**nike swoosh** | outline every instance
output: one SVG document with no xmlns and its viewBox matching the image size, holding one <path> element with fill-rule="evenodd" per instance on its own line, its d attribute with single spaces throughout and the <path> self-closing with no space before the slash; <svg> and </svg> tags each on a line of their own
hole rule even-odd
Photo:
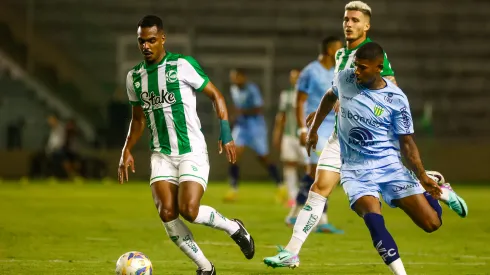
<svg viewBox="0 0 490 275">
<path fill-rule="evenodd" d="M 279 260 L 282 260 L 288 257 L 289 256 L 282 256 L 284 257 L 279 257 Z"/>
</svg>

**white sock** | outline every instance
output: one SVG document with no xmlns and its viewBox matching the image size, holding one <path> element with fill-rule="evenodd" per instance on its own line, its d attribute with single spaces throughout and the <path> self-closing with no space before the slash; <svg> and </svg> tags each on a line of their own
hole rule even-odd
<svg viewBox="0 0 490 275">
<path fill-rule="evenodd" d="M 389 268 L 393 273 L 395 275 L 407 275 L 403 264 L 401 258 L 399 258 L 393 262 L 390 265 L 389 263 Z"/>
<path fill-rule="evenodd" d="M 239 225 L 234 221 L 228 219 L 211 207 L 203 205 L 199 206 L 199 212 L 196 218 L 193 223 L 205 225 L 214 228 L 222 230 L 228 233 L 228 235 L 232 235 L 240 229 Z"/>
<path fill-rule="evenodd" d="M 284 180 L 288 189 L 289 197 L 291 199 L 295 199 L 298 192 L 298 176 L 296 167 L 292 166 L 285 165 L 283 168 L 283 172 Z"/>
<path fill-rule="evenodd" d="M 212 270 L 212 266 L 210 262 L 204 255 L 202 251 L 198 246 L 194 240 L 192 233 L 182 220 L 178 219 L 165 223 L 164 221 L 164 226 L 169 237 L 198 267 L 200 269 L 208 271 Z"/>
<path fill-rule="evenodd" d="M 313 228 L 315 228 L 318 223 L 323 211 L 326 202 L 326 198 L 314 192 L 310 191 L 305 205 L 298 215 L 296 222 L 294 226 L 293 233 L 292 237 L 289 243 L 285 249 L 298 255 L 302 245 Z"/>
<path fill-rule="evenodd" d="M 450 191 L 446 188 L 441 188 L 442 194 L 441 192 L 440 200 L 447 204 L 450 198 L 449 193 L 450 195 Z"/>
</svg>

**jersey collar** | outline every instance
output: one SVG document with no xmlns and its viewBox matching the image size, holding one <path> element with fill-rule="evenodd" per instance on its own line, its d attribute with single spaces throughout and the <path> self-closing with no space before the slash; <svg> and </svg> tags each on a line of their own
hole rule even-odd
<svg viewBox="0 0 490 275">
<path fill-rule="evenodd" d="M 159 66 L 162 65 L 171 53 L 166 51 L 165 54 L 165 55 L 161 61 L 159 63 L 155 64 L 148 65 L 145 60 L 144 64 L 144 68 L 147 70 L 149 70 L 151 71 L 155 69 Z"/>
<path fill-rule="evenodd" d="M 352 49 L 348 49 L 346 45 L 345 50 L 347 52 L 351 52 L 356 50 L 360 48 L 362 46 L 367 43 L 372 42 L 372 40 L 368 37 L 356 47 Z"/>
</svg>

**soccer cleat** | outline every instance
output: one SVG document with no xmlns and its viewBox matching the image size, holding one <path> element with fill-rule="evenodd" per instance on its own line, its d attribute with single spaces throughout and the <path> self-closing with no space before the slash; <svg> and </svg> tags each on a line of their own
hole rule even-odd
<svg viewBox="0 0 490 275">
<path fill-rule="evenodd" d="M 442 201 L 452 210 L 457 213 L 460 217 L 465 218 L 468 214 L 468 208 L 466 203 L 461 197 L 456 194 L 452 188 L 449 183 L 445 183 L 441 185 L 441 188 L 445 189 L 449 191 L 449 200 L 447 201 L 440 200 Z"/>
<path fill-rule="evenodd" d="M 196 270 L 196 275 L 216 275 L 216 272 L 215 267 L 211 262 L 212 269 L 210 271 L 206 271 L 199 269 Z"/>
<path fill-rule="evenodd" d="M 235 221 L 239 226 L 240 227 L 238 231 L 234 233 L 231 237 L 240 248 L 242 252 L 247 259 L 252 259 L 254 256 L 255 250 L 254 241 L 251 235 L 248 233 L 243 224 L 244 223 L 237 219 L 232 219 L 232 221 Z"/>
<path fill-rule="evenodd" d="M 426 171 L 426 174 L 431 178 L 439 185 L 441 186 L 441 185 L 445 184 L 445 180 L 443 176 L 440 172 L 436 171 Z"/>
<path fill-rule="evenodd" d="M 338 229 L 334 226 L 331 224 L 318 224 L 315 231 L 317 233 L 325 233 L 338 234 L 342 234 L 345 232 L 342 230 Z"/>
<path fill-rule="evenodd" d="M 278 254 L 274 256 L 265 258 L 264 257 L 263 261 L 266 265 L 274 268 L 279 267 L 284 267 L 295 268 L 299 266 L 300 262 L 298 255 L 286 250 L 281 246 L 278 246 Z"/>
<path fill-rule="evenodd" d="M 238 194 L 237 190 L 232 189 L 228 191 L 223 200 L 225 202 L 235 202 L 237 200 Z"/>
</svg>

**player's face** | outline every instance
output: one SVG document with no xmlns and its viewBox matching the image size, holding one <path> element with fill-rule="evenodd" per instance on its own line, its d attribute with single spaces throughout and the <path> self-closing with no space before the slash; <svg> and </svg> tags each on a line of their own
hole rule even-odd
<svg viewBox="0 0 490 275">
<path fill-rule="evenodd" d="M 144 57 L 145 61 L 149 63 L 153 63 L 157 61 L 163 54 L 164 50 L 165 36 L 162 31 L 158 31 L 156 25 L 151 27 L 145 27 L 143 28 L 139 27 L 137 32 L 138 36 L 138 42 L 139 48 Z"/>
<path fill-rule="evenodd" d="M 290 71 L 290 75 L 289 77 L 290 83 L 293 87 L 295 86 L 297 81 L 299 77 L 300 72 L 297 70 L 292 70 Z"/>
<path fill-rule="evenodd" d="M 244 75 L 240 73 L 235 70 L 231 70 L 230 73 L 230 82 L 235 85 L 242 86 L 245 84 L 245 77 Z"/>
<path fill-rule="evenodd" d="M 359 39 L 365 36 L 370 27 L 369 21 L 369 17 L 363 14 L 362 12 L 353 10 L 347 10 L 344 15 L 343 26 L 345 38 L 348 41 L 354 41 Z"/>
<path fill-rule="evenodd" d="M 363 59 L 359 59 L 355 58 L 355 74 L 357 79 L 357 83 L 362 85 L 368 87 L 373 83 L 380 74 L 382 69 L 383 63 L 383 58 L 379 58 L 371 60 Z"/>
</svg>

